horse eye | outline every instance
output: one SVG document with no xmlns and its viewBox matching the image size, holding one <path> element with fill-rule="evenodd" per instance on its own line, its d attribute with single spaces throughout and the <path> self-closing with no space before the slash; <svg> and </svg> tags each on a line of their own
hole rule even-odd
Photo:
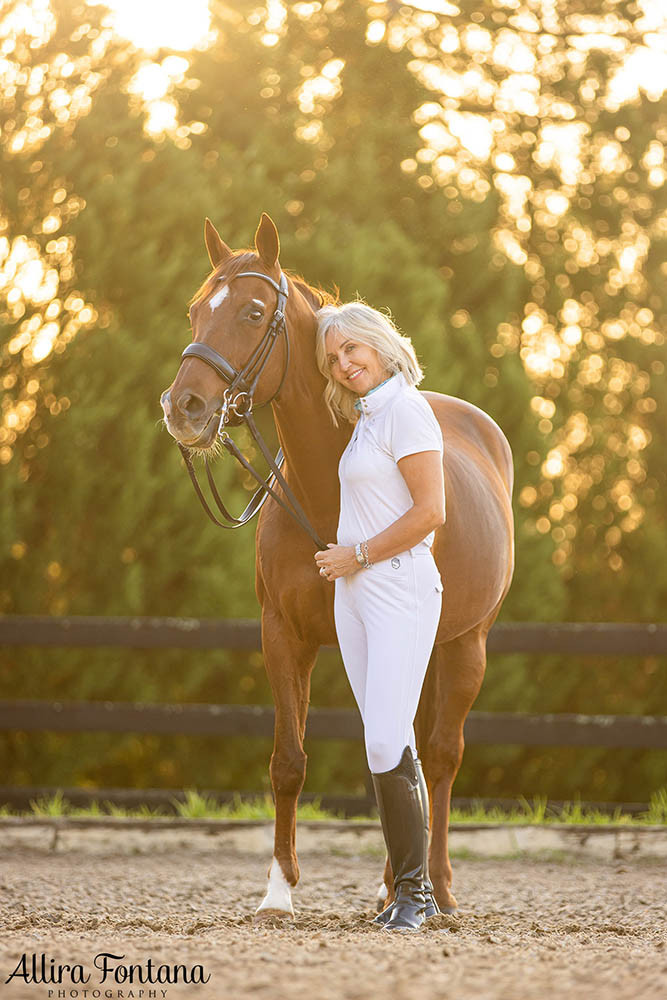
<svg viewBox="0 0 667 1000">
<path fill-rule="evenodd" d="M 249 319 L 256 322 L 262 319 L 263 313 L 259 310 L 252 310 L 248 315 Z"/>
</svg>

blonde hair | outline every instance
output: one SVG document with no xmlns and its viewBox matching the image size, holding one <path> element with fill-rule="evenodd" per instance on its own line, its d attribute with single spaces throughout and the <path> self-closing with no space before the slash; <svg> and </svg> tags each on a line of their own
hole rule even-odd
<svg viewBox="0 0 667 1000">
<path fill-rule="evenodd" d="M 409 385 L 414 386 L 421 382 L 423 374 L 410 339 L 399 332 L 388 313 L 381 312 L 360 300 L 336 305 L 325 305 L 317 313 L 316 361 L 319 369 L 327 381 L 324 397 L 334 424 L 338 426 L 338 417 L 342 417 L 351 423 L 355 423 L 359 415 L 354 405 L 358 395 L 335 380 L 331 374 L 326 347 L 326 337 L 331 332 L 337 332 L 377 351 L 380 361 L 390 375 L 401 371 Z"/>
</svg>

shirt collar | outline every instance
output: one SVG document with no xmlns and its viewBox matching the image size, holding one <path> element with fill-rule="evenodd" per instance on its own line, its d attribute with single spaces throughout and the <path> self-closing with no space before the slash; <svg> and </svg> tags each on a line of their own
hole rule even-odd
<svg viewBox="0 0 667 1000">
<path fill-rule="evenodd" d="M 357 399 L 354 404 L 355 409 L 365 416 L 373 415 L 385 407 L 407 384 L 403 373 L 399 371 L 372 389 L 364 396 Z"/>
</svg>

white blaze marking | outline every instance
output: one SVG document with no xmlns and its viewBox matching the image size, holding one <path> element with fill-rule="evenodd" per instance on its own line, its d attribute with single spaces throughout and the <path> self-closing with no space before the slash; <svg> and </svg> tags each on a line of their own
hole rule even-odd
<svg viewBox="0 0 667 1000">
<path fill-rule="evenodd" d="M 294 916 L 291 898 L 291 888 L 284 876 L 278 861 L 274 856 L 270 869 L 268 886 L 266 895 L 257 909 L 257 913 L 266 909 L 274 909 L 287 912 Z"/>
<path fill-rule="evenodd" d="M 210 300 L 209 305 L 212 313 L 228 296 L 230 291 L 228 285 L 224 285 L 222 289 L 215 294 Z"/>
</svg>

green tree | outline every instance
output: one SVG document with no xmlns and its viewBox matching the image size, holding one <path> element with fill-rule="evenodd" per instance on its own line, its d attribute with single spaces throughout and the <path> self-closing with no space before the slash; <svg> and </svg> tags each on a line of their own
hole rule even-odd
<svg viewBox="0 0 667 1000">
<path fill-rule="evenodd" d="M 466 397 L 494 416 L 512 442 L 516 472 L 517 573 L 502 615 L 514 620 L 651 620 L 661 615 L 667 578 L 661 559 L 664 485 L 664 305 L 660 289 L 665 236 L 660 195 L 665 178 L 658 95 L 648 77 L 635 91 L 626 67 L 651 59 L 648 16 L 632 3 L 599 3 L 594 11 L 572 0 L 557 9 L 466 0 L 458 14 L 438 14 L 407 5 L 339 2 L 288 5 L 267 39 L 266 10 L 251 3 L 211 4 L 216 43 L 182 57 L 164 51 L 149 57 L 112 34 L 102 9 L 55 0 L 29 23 L 19 2 L 3 6 L 0 232 L 0 313 L 7 332 L 2 349 L 0 612 L 255 616 L 252 531 L 221 534 L 200 513 L 173 442 L 159 425 L 158 394 L 173 378 L 187 335 L 186 303 L 208 271 L 200 230 L 207 214 L 231 246 L 248 246 L 260 210 L 270 211 L 281 232 L 283 265 L 312 281 L 390 309 L 426 364 L 426 387 Z M 115 654 L 78 655 L 24 653 L 4 656 L 0 675 L 5 690 L 21 695 L 181 700 L 270 701 L 260 661 L 222 653 L 196 657 L 136 655 L 131 668 Z M 8 737 L 3 763 L 16 781 L 70 774 L 89 782 L 245 784 L 265 781 L 266 747 L 246 744 L 225 761 L 197 743 L 189 770 L 181 741 L 46 737 L 37 742 Z M 530 711 L 664 711 L 664 680 L 653 661 L 577 664 L 553 658 L 514 657 L 492 664 L 478 707 Z M 616 769 L 609 754 L 469 749 L 457 793 L 550 794 L 645 798 L 659 780 L 658 758 L 628 753 Z M 175 121 L 160 133 L 140 87 L 147 66 L 164 75 Z M 338 662 L 324 658 L 314 678 L 314 702 L 352 703 Z M 316 748 L 315 775 L 338 777 L 352 760 L 358 786 L 364 782 L 359 748 Z M 214 467 L 221 489 L 241 509 L 250 487 L 226 459 Z"/>
</svg>

